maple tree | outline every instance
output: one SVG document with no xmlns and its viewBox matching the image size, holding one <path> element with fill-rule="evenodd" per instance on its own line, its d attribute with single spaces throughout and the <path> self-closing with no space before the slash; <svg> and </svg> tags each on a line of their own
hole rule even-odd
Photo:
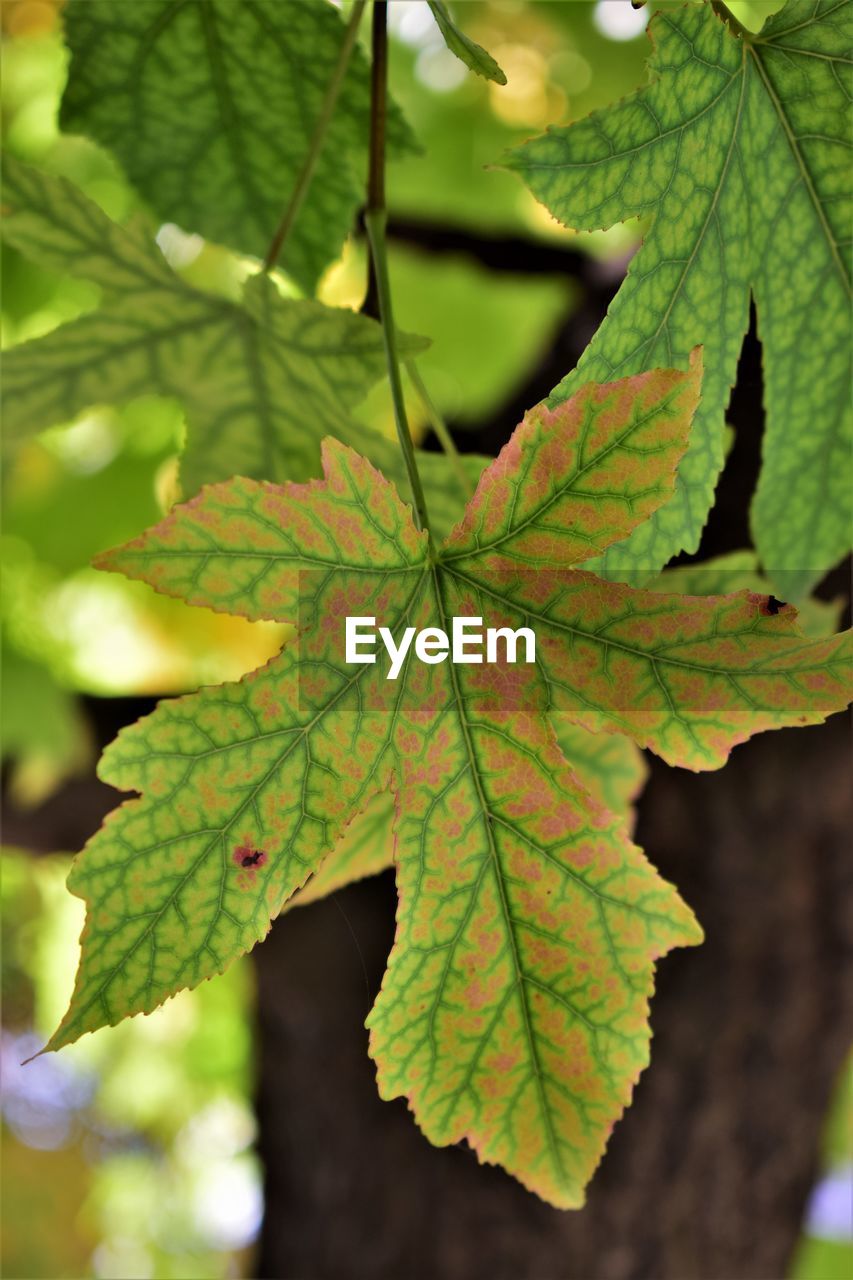
<svg viewBox="0 0 853 1280">
<path fill-rule="evenodd" d="M 368 1025 L 382 1096 L 406 1096 L 423 1132 L 440 1146 L 462 1140 L 558 1207 L 576 1207 L 649 1054 L 648 1008 L 656 959 L 703 936 L 691 910 L 632 842 L 633 800 L 644 777 L 641 747 L 691 770 L 720 768 L 734 745 L 763 730 L 818 722 L 850 701 L 850 634 L 835 635 L 836 609 L 807 600 L 801 614 L 769 593 L 793 569 L 809 586 L 844 550 L 847 529 L 839 513 L 845 340 L 838 121 L 841 5 L 792 1 L 754 37 L 716 2 L 658 16 L 651 87 L 616 107 L 523 146 L 509 162 L 562 220 L 584 228 L 651 213 L 653 226 L 610 313 L 573 374 L 527 416 L 494 462 L 423 452 L 411 441 L 401 370 L 425 345 L 396 331 L 385 245 L 384 154 L 416 145 L 400 111 L 387 99 L 386 5 L 375 2 L 370 67 L 356 39 L 365 0 L 356 0 L 346 21 L 322 0 L 285 9 L 273 1 L 69 0 L 66 30 L 72 58 L 61 120 L 111 147 L 154 212 L 264 262 L 235 301 L 191 284 L 165 260 L 146 216 L 120 227 L 68 181 L 8 160 L 4 197 L 8 240 L 35 260 L 100 286 L 99 308 L 11 351 L 6 358 L 7 429 L 22 438 L 102 402 L 121 404 L 151 390 L 181 402 L 189 427 L 180 478 L 189 501 L 96 563 L 198 607 L 297 626 L 279 656 L 242 680 L 172 699 L 120 735 L 101 758 L 100 777 L 137 797 L 123 802 L 76 860 L 68 884 L 88 908 L 74 995 L 48 1049 L 157 1005 L 220 971 L 264 936 L 277 914 L 394 864 L 399 898 L 396 941 Z M 753 289 L 767 353 L 768 440 L 751 553 L 700 571 L 685 565 L 650 580 L 680 547 L 695 547 L 722 459 L 722 418 Z M 388 680 L 387 654 L 355 668 L 344 659 L 344 619 L 374 614 L 395 635 L 467 617 L 536 632 L 536 663 L 455 664 L 407 658 L 399 680 Z M 308 293 L 339 250 L 361 198 L 357 167 L 370 152 L 366 219 L 379 320 L 283 293 L 277 263 Z M 505 73 L 437 1 L 429 3 L 447 47 L 476 73 L 501 85 Z M 396 445 L 357 419 L 358 402 L 387 373 L 398 433 Z M 808 320 L 792 332 L 791 300 L 808 297 Z"/>
</svg>

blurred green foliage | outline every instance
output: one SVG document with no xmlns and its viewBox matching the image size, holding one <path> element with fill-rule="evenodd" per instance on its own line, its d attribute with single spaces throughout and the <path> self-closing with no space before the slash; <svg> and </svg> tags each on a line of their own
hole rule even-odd
<svg viewBox="0 0 853 1280">
<path fill-rule="evenodd" d="M 88 1038 L 61 1056 L 49 1055 L 21 1067 L 21 1060 L 39 1050 L 68 996 L 84 907 L 63 888 L 70 858 L 59 855 L 37 858 L 8 850 L 2 856 L 3 996 L 3 1275 L 16 1278 L 65 1276 L 218 1278 L 246 1270 L 237 1253 L 250 1244 L 260 1220 L 261 1194 L 257 1162 L 251 1151 L 254 1123 L 248 1100 L 251 1076 L 251 1046 L 247 1015 L 250 996 L 248 965 L 234 965 L 220 981 L 180 995 L 152 1016 L 127 1022 L 106 1037 Z"/>
</svg>

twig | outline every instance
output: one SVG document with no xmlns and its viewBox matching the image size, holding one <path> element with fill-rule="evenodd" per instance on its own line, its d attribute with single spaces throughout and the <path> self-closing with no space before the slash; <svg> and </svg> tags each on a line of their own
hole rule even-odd
<svg viewBox="0 0 853 1280">
<path fill-rule="evenodd" d="M 443 451 L 451 462 L 465 501 L 469 496 L 469 486 L 459 452 L 442 417 L 430 395 L 414 359 L 409 357 L 405 362 L 406 372 L 425 409 L 430 426 L 440 443 Z"/>
</svg>

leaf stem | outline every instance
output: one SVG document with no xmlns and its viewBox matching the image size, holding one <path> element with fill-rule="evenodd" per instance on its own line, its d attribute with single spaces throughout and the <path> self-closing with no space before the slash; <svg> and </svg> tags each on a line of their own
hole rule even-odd
<svg viewBox="0 0 853 1280">
<path fill-rule="evenodd" d="M 315 170 L 338 99 L 356 40 L 360 22 L 367 0 L 354 0 L 336 64 L 333 69 L 311 138 L 306 156 L 289 200 L 266 254 L 262 270 L 268 273 L 275 264 L 295 223 L 311 184 Z"/>
<path fill-rule="evenodd" d="M 731 11 L 726 3 L 722 0 L 710 0 L 711 7 L 721 20 L 729 26 L 735 35 L 748 40 L 752 38 L 752 33 L 747 30 L 739 21 Z"/>
<path fill-rule="evenodd" d="M 429 423 L 440 443 L 443 451 L 450 460 L 466 501 L 469 495 L 468 483 L 459 452 L 442 417 L 430 395 L 414 359 L 410 357 L 404 361 L 405 370 L 425 409 Z"/>
<path fill-rule="evenodd" d="M 385 167 L 385 142 L 387 107 L 387 0 L 374 0 L 372 18 L 372 45 L 370 147 L 367 205 L 364 220 L 370 245 L 397 432 L 412 492 L 415 521 L 419 529 L 429 531 L 427 508 L 408 423 L 397 351 L 386 246 Z"/>
</svg>

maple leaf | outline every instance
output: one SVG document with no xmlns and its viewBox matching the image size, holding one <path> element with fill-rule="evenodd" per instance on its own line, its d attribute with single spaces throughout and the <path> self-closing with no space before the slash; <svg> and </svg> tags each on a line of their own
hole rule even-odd
<svg viewBox="0 0 853 1280">
<path fill-rule="evenodd" d="M 607 317 L 576 367 L 553 392 L 548 403 L 556 406 L 584 382 L 684 362 L 696 343 L 705 346 L 703 398 L 673 500 L 602 559 L 607 573 L 660 568 L 680 549 L 696 550 L 723 461 L 723 419 L 753 295 L 764 356 L 766 422 L 763 465 L 751 517 L 759 557 L 783 597 L 803 593 L 848 550 L 851 524 L 849 364 L 850 269 L 848 255 L 850 216 L 850 5 L 836 0 L 790 0 L 757 34 L 735 34 L 708 5 L 687 5 L 653 17 L 649 85 L 621 102 L 521 145 L 507 162 L 560 221 L 577 230 L 601 228 L 632 217 L 651 217 L 651 226 Z"/>
<path fill-rule="evenodd" d="M 507 83 L 506 75 L 491 55 L 464 33 L 454 21 L 443 0 L 429 0 L 429 6 L 449 50 L 471 70 L 484 78 L 502 85 Z"/>
<path fill-rule="evenodd" d="M 239 473 L 269 479 L 306 479 L 318 473 L 321 438 L 329 432 L 357 446 L 405 489 L 407 483 L 396 444 L 356 421 L 352 411 L 387 370 L 381 327 L 367 317 L 312 301 L 285 299 L 266 275 L 251 276 L 238 303 L 190 286 L 168 265 L 143 219 L 121 228 L 71 182 L 4 158 L 4 237 L 44 267 L 80 275 L 103 290 L 100 309 L 4 352 L 4 432 L 9 442 L 65 421 L 97 403 L 121 404 L 152 392 L 177 398 L 186 410 L 188 433 L 180 470 L 183 490 L 189 496 L 203 484 Z M 449 531 L 466 499 L 445 457 L 423 454 L 422 474 L 438 527 Z M 462 460 L 472 487 L 486 459 L 470 456 Z M 403 347 L 411 353 L 425 345 L 422 339 L 403 338 Z"/>
<path fill-rule="evenodd" d="M 263 257 L 308 152 L 311 135 L 345 35 L 339 11 L 325 0 L 290 5 L 272 0 L 136 0 L 68 0 L 64 20 L 71 57 L 60 117 L 62 129 L 82 132 L 114 151 L 135 186 L 160 217 L 245 253 Z M 369 116 L 369 72 L 359 46 L 355 46 L 310 187 L 282 255 L 283 267 L 310 293 L 326 264 L 337 258 L 360 205 Z M 408 128 L 393 102 L 389 104 L 388 139 L 392 154 L 416 150 Z"/>
<path fill-rule="evenodd" d="M 106 750 L 100 775 L 115 786 L 141 792 L 112 814 L 75 863 L 68 886 L 88 902 L 81 961 L 72 1002 L 49 1047 L 158 1004 L 181 987 L 196 984 L 253 945 L 375 796 L 392 791 L 399 909 L 397 935 L 380 995 L 368 1020 L 382 1096 L 406 1095 L 424 1133 L 439 1145 L 467 1138 L 482 1160 L 498 1163 L 556 1206 L 576 1206 L 648 1054 L 647 1009 L 656 957 L 701 938 L 691 912 L 630 841 L 624 818 L 595 800 L 561 752 L 550 722 L 555 714 L 589 729 L 623 733 L 675 763 L 716 768 L 732 746 L 760 729 L 818 721 L 845 703 L 844 636 L 811 642 L 797 633 L 794 609 L 768 610 L 766 597 L 748 593 L 702 599 L 638 591 L 565 566 L 595 555 L 669 497 L 698 395 L 700 368 L 695 358 L 689 372 L 655 371 L 603 386 L 588 385 L 557 410 L 534 409 L 483 477 L 462 521 L 437 551 L 389 484 L 360 456 L 331 439 L 323 443 L 323 480 L 279 486 L 239 478 L 208 488 L 146 533 L 98 562 L 188 601 L 247 617 L 298 620 L 298 642 L 245 680 L 163 703 Z M 536 629 L 536 662 L 469 665 L 408 660 L 396 681 L 385 657 L 361 666 L 345 662 L 344 617 L 373 615 L 399 643 L 403 628 L 450 627 L 451 616 L 487 618 L 489 626 Z"/>
</svg>

